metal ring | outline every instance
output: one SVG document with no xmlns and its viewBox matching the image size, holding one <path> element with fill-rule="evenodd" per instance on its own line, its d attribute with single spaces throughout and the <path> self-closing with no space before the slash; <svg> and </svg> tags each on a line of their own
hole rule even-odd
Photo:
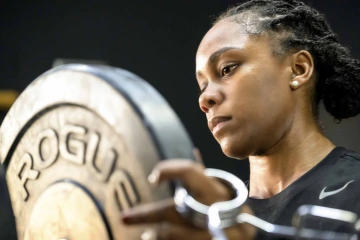
<svg viewBox="0 0 360 240">
<path fill-rule="evenodd" d="M 228 183 L 233 189 L 236 195 L 234 199 L 227 201 L 214 203 L 211 207 L 203 204 L 197 201 L 191 196 L 190 196 L 185 188 L 181 187 L 176 187 L 174 199 L 177 211 L 186 219 L 191 223 L 197 227 L 207 229 L 210 221 L 215 221 L 218 228 L 226 228 L 237 224 L 236 219 L 242 207 L 248 196 L 248 191 L 244 183 L 239 178 L 232 174 L 221 170 L 208 168 L 204 170 L 205 175 L 217 178 Z M 211 212 L 208 211 L 212 208 Z"/>
</svg>

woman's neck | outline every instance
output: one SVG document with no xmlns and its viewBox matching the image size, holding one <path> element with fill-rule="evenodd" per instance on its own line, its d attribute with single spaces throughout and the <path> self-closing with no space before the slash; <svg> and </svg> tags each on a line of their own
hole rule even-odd
<svg viewBox="0 0 360 240">
<path fill-rule="evenodd" d="M 250 166 L 250 186 L 249 197 L 263 199 L 272 197 L 283 190 L 312 168 L 329 154 L 334 149 L 335 145 L 321 133 L 316 124 L 312 126 L 302 129 L 300 128 L 292 129 L 274 146 L 265 153 L 260 156 L 249 156 Z"/>
</svg>

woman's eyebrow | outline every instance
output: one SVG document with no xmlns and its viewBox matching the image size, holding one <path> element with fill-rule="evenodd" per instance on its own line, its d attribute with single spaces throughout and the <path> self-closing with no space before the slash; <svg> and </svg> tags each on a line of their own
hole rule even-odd
<svg viewBox="0 0 360 240">
<path fill-rule="evenodd" d="M 236 47 L 224 47 L 217 50 L 211 54 L 207 63 L 207 65 L 210 65 L 216 62 L 217 62 L 221 55 L 228 51 L 236 49 L 240 49 Z M 195 75 L 196 77 L 197 78 L 198 78 L 203 75 L 202 74 L 200 71 L 197 71 Z"/>
<path fill-rule="evenodd" d="M 221 48 L 216 51 L 210 55 L 208 62 L 208 64 L 212 64 L 217 61 L 218 61 L 219 57 L 226 52 L 231 50 L 238 49 L 240 48 L 234 47 L 224 47 L 222 48 Z"/>
</svg>

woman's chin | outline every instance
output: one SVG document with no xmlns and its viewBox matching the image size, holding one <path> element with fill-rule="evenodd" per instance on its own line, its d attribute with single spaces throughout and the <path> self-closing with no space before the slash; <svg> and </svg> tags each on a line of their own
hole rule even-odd
<svg viewBox="0 0 360 240">
<path fill-rule="evenodd" d="M 230 139 L 223 139 L 219 142 L 223 152 L 227 157 L 237 159 L 244 159 L 248 158 L 251 154 L 251 151 L 249 151 L 249 148 L 244 145 L 246 144 L 237 143 L 234 141 L 230 141 Z"/>
</svg>

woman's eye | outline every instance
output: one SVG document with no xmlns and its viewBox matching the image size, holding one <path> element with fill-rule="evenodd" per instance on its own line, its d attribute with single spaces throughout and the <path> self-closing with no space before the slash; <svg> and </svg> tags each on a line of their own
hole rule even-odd
<svg viewBox="0 0 360 240">
<path fill-rule="evenodd" d="M 237 66 L 238 65 L 229 65 L 231 66 L 227 66 L 222 69 L 221 73 L 222 77 L 226 76 L 231 73 L 231 71 L 235 69 Z"/>
</svg>

